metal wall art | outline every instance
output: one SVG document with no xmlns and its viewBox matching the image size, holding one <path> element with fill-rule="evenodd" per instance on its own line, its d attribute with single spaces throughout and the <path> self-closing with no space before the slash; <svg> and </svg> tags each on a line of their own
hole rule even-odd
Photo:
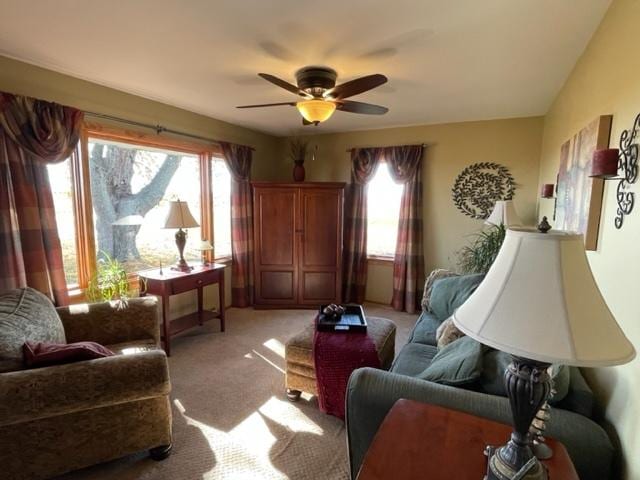
<svg viewBox="0 0 640 480">
<path fill-rule="evenodd" d="M 624 217 L 632 212 L 635 202 L 635 193 L 630 191 L 631 185 L 636 182 L 638 175 L 638 145 L 635 141 L 640 127 L 640 114 L 638 114 L 631 129 L 623 131 L 620 138 L 619 147 L 619 163 L 618 168 L 621 175 L 616 191 L 617 211 L 614 223 L 616 228 L 619 229 L 623 226 Z"/>
<path fill-rule="evenodd" d="M 460 211 L 466 215 L 476 219 L 487 219 L 498 200 L 511 200 L 515 193 L 515 182 L 509 170 L 504 166 L 490 162 L 480 162 L 468 166 L 459 174 L 454 183 L 452 190 L 453 202 Z"/>
</svg>

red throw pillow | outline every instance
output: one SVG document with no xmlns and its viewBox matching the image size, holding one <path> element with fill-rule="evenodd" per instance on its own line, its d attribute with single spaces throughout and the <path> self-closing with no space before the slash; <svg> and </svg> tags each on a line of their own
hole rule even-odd
<svg viewBox="0 0 640 480">
<path fill-rule="evenodd" d="M 36 342 L 26 341 L 23 346 L 24 361 L 27 367 L 40 367 L 106 357 L 115 355 L 112 351 L 97 343 L 88 341 L 66 344 L 61 344 L 46 342 Z"/>
</svg>

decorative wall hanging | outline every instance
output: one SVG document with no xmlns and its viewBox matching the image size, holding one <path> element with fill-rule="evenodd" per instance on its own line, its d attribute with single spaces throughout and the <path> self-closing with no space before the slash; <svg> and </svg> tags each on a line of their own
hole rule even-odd
<svg viewBox="0 0 640 480">
<path fill-rule="evenodd" d="M 629 190 L 631 185 L 636 182 L 638 175 L 638 145 L 635 141 L 640 127 L 640 114 L 637 115 L 631 129 L 623 131 L 620 138 L 619 146 L 620 152 L 618 169 L 622 177 L 619 181 L 617 188 L 616 197 L 618 206 L 615 221 L 615 227 L 619 229 L 623 226 L 624 217 L 632 212 L 635 201 L 635 193 Z"/>
<path fill-rule="evenodd" d="M 452 190 L 453 202 L 460 211 L 466 215 L 476 219 L 484 219 L 488 218 L 497 200 L 511 200 L 515 193 L 515 182 L 509 170 L 504 166 L 490 162 L 480 162 L 468 166 L 459 174 L 454 183 Z"/>
<path fill-rule="evenodd" d="M 554 228 L 578 232 L 584 235 L 586 250 L 596 250 L 602 203 L 604 181 L 599 178 L 591 178 L 593 152 L 608 147 L 612 119 L 612 115 L 604 115 L 597 118 L 564 143 L 561 147 L 560 158 L 560 166 L 558 174 L 555 220 Z"/>
</svg>

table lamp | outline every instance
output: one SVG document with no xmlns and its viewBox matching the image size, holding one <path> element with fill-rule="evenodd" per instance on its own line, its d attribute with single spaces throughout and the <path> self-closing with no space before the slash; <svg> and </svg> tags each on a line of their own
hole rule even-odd
<svg viewBox="0 0 640 480">
<path fill-rule="evenodd" d="M 179 251 L 179 259 L 175 266 L 171 267 L 173 270 L 188 271 L 192 269 L 185 260 L 183 254 L 187 238 L 187 232 L 182 228 L 189 228 L 198 227 L 199 225 L 192 215 L 186 202 L 178 200 L 169 202 L 169 210 L 165 222 L 164 228 L 179 228 L 174 237 Z"/>
<path fill-rule="evenodd" d="M 204 266 L 208 266 L 209 264 L 208 260 L 206 256 L 206 252 L 209 251 L 213 250 L 214 247 L 212 245 L 209 240 L 202 240 L 198 246 L 195 249 L 201 252 L 202 258 L 202 263 Z"/>
<path fill-rule="evenodd" d="M 514 226 L 521 226 L 522 222 L 516 211 L 512 200 L 497 200 L 493 210 L 489 217 L 485 221 L 486 224 L 491 224 L 497 226 L 504 225 L 505 227 Z"/>
<path fill-rule="evenodd" d="M 582 234 L 551 230 L 546 233 L 533 229 L 516 228 L 507 230 L 503 246 L 483 281 L 465 303 L 454 312 L 453 319 L 455 325 L 465 334 L 486 345 L 512 355 L 512 361 L 505 372 L 505 383 L 511 407 L 514 430 L 508 443 L 492 452 L 489 458 L 487 480 L 538 480 L 547 478 L 546 470 L 532 452 L 529 428 L 536 413 L 546 400 L 550 391 L 550 379 L 547 369 L 551 363 L 587 367 L 601 367 L 627 363 L 635 357 L 635 350 L 610 312 L 595 282 L 586 257 Z"/>
</svg>

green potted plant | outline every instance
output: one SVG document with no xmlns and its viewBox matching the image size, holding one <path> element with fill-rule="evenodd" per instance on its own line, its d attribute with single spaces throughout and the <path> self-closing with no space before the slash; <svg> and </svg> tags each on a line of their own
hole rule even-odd
<svg viewBox="0 0 640 480">
<path fill-rule="evenodd" d="M 505 237 L 506 229 L 504 224 L 492 225 L 488 228 L 474 234 L 469 244 L 458 251 L 458 266 L 461 273 L 469 274 L 474 273 L 486 273 L 493 263 L 501 247 Z"/>
<path fill-rule="evenodd" d="M 121 263 L 104 252 L 101 252 L 101 257 L 98 261 L 98 268 L 96 273 L 89 282 L 87 293 L 87 297 L 91 302 L 110 301 L 118 301 L 121 305 L 126 306 L 128 299 L 132 297 L 136 292 L 131 288 L 127 274 Z"/>
</svg>

